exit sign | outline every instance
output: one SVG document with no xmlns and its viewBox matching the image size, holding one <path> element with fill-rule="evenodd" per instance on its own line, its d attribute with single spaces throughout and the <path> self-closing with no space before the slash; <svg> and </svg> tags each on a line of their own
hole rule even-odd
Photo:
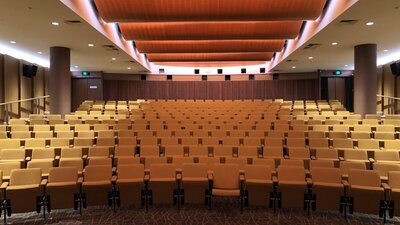
<svg viewBox="0 0 400 225">
<path fill-rule="evenodd" d="M 90 72 L 86 71 L 82 71 L 81 75 L 82 73 L 82 76 L 89 76 L 90 74 Z"/>
<path fill-rule="evenodd" d="M 338 70 L 336 70 L 335 72 L 334 70 L 334 75 L 342 75 L 342 71 Z"/>
</svg>

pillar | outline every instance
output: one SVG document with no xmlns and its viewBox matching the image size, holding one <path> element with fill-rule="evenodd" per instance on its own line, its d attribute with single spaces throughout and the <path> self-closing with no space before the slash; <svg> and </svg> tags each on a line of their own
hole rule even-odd
<svg viewBox="0 0 400 225">
<path fill-rule="evenodd" d="M 354 78 L 354 112 L 360 114 L 364 117 L 366 113 L 367 114 L 375 114 L 376 110 L 377 78 L 377 44 L 364 44 L 362 45 L 355 46 L 354 51 L 354 61 L 355 65 Z"/>
<path fill-rule="evenodd" d="M 63 116 L 71 112 L 71 83 L 70 60 L 70 49 L 63 47 L 50 47 L 50 74 L 49 83 L 50 105 L 50 112 L 53 114 L 60 114 Z"/>
</svg>

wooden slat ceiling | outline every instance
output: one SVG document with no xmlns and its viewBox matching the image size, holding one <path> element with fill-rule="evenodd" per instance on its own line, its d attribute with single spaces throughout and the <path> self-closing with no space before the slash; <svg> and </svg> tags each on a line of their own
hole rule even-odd
<svg viewBox="0 0 400 225">
<path fill-rule="evenodd" d="M 201 61 L 199 62 L 210 61 L 269 61 L 272 57 L 273 53 L 244 53 L 184 53 L 162 54 L 155 53 L 147 54 L 149 61 L 156 62 L 196 62 Z"/>
<path fill-rule="evenodd" d="M 314 20 L 319 17 L 327 0 L 94 0 L 100 15 L 106 22 L 154 22 L 177 21 L 260 21 L 283 20 Z"/>
<path fill-rule="evenodd" d="M 136 41 L 135 44 L 140 53 L 189 53 L 187 52 L 195 53 L 212 53 L 235 52 L 272 52 L 281 51 L 284 45 L 284 40 L 206 40 L 192 41 L 194 40 L 187 41 Z"/>
<path fill-rule="evenodd" d="M 217 40 L 248 39 L 294 39 L 299 33 L 301 27 L 302 21 L 286 21 L 282 22 L 211 22 L 191 22 L 184 23 L 180 22 L 164 23 L 121 23 L 119 24 L 123 37 L 128 40 Z"/>
<path fill-rule="evenodd" d="M 270 61 L 274 53 L 282 51 L 285 40 L 296 38 L 299 34 L 302 25 L 305 20 L 315 20 L 320 16 L 327 0 L 117 0 L 94 0 L 101 18 L 107 22 L 118 22 L 119 28 L 124 39 L 134 41 L 139 53 L 146 53 L 149 61 L 159 64 L 165 63 L 181 65 L 201 64 L 208 65 L 215 64 L 240 66 L 253 62 Z"/>
</svg>

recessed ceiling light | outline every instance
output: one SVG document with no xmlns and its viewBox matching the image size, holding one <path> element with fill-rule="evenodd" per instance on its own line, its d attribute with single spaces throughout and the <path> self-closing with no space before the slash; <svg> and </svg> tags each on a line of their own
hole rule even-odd
<svg viewBox="0 0 400 225">
<path fill-rule="evenodd" d="M 43 53 L 39 51 L 36 53 L 41 54 Z"/>
<path fill-rule="evenodd" d="M 128 70 L 131 70 L 131 67 L 127 67 Z"/>
<path fill-rule="evenodd" d="M 374 22 L 367 22 L 366 24 L 367 26 L 371 26 L 374 25 Z"/>
<path fill-rule="evenodd" d="M 88 46 L 90 47 L 94 47 L 94 44 L 89 43 Z"/>
<path fill-rule="evenodd" d="M 331 45 L 335 46 L 339 44 L 337 42 L 333 42 L 332 41 Z"/>
<path fill-rule="evenodd" d="M 59 22 L 52 22 L 51 24 L 55 26 L 59 26 Z"/>
<path fill-rule="evenodd" d="M 390 50 L 386 49 L 382 51 L 387 52 Z"/>
<path fill-rule="evenodd" d="M 11 44 L 16 44 L 16 41 L 10 41 Z"/>
<path fill-rule="evenodd" d="M 295 67 L 297 66 L 292 66 L 293 69 L 297 68 Z"/>
<path fill-rule="evenodd" d="M 76 66 L 73 67 L 78 68 L 80 67 L 76 65 Z"/>
<path fill-rule="evenodd" d="M 117 58 L 112 58 L 113 61 L 117 60 L 115 59 Z"/>
<path fill-rule="evenodd" d="M 314 58 L 311 56 L 307 58 L 310 60 L 312 60 Z"/>
</svg>

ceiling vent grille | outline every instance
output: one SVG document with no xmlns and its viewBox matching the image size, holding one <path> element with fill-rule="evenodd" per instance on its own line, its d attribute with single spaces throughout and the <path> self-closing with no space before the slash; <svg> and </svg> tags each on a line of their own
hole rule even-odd
<svg viewBox="0 0 400 225">
<path fill-rule="evenodd" d="M 102 47 L 106 49 L 108 51 L 119 51 L 119 49 L 113 45 L 103 45 Z"/>
<path fill-rule="evenodd" d="M 64 23 L 68 25 L 80 25 L 83 23 L 79 20 L 64 20 Z"/>
<path fill-rule="evenodd" d="M 321 46 L 323 44 L 317 43 L 311 43 L 307 45 L 302 49 L 307 50 L 312 50 L 317 48 Z"/>
<path fill-rule="evenodd" d="M 357 20 L 341 20 L 339 23 L 339 25 L 353 25 L 357 23 L 359 21 Z"/>
</svg>

